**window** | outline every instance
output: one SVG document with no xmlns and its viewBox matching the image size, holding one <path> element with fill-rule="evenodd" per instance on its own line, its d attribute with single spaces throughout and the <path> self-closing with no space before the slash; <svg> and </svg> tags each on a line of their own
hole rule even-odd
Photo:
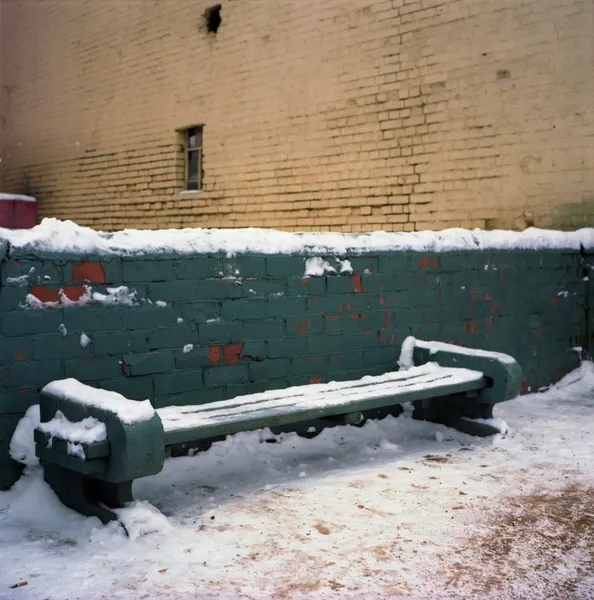
<svg viewBox="0 0 594 600">
<path fill-rule="evenodd" d="M 186 130 L 186 177 L 185 186 L 187 191 L 197 191 L 203 189 L 203 155 L 202 150 L 203 126 L 194 126 Z"/>
</svg>

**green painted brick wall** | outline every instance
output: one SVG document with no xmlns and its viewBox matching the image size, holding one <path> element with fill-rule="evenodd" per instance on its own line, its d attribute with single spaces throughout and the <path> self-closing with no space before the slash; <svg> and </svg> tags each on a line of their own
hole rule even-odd
<svg viewBox="0 0 594 600">
<path fill-rule="evenodd" d="M 150 398 L 154 405 L 204 403 L 269 389 L 334 380 L 356 379 L 366 374 L 378 374 L 395 369 L 401 343 L 407 335 L 506 352 L 518 358 L 525 372 L 524 391 L 537 390 L 564 375 L 579 363 L 578 345 L 588 352 L 594 341 L 594 316 L 590 306 L 594 289 L 594 255 L 568 251 L 474 251 L 437 254 L 391 252 L 346 256 L 322 256 L 332 264 L 347 257 L 354 273 L 304 278 L 306 256 L 244 255 L 231 258 L 219 255 L 115 257 L 23 255 L 8 250 L 0 267 L 0 490 L 11 486 L 21 469 L 8 458 L 8 445 L 14 427 L 28 406 L 37 402 L 38 390 L 54 378 L 75 377 L 93 386 L 113 390 L 135 399 Z M 109 287 L 126 286 L 134 295 L 133 304 L 89 302 L 83 306 L 71 306 L 85 291 L 85 284 L 105 295 Z M 48 303 L 47 308 L 24 308 L 28 294 Z M 82 332 L 92 340 L 85 348 L 80 343 Z"/>
<path fill-rule="evenodd" d="M 582 266 L 584 277 L 587 287 L 585 302 L 586 322 L 586 331 L 585 335 L 586 341 L 586 346 L 585 350 L 589 358 L 591 358 L 594 350 L 594 253 L 583 255 Z"/>
</svg>

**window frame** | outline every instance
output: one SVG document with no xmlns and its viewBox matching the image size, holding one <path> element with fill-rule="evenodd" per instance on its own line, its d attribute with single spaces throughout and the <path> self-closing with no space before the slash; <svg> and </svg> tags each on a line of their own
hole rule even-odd
<svg viewBox="0 0 594 600">
<path fill-rule="evenodd" d="M 185 163 L 184 178 L 184 191 L 189 192 L 200 192 L 204 190 L 203 148 L 204 126 L 200 124 L 187 127 L 182 130 L 184 135 L 184 159 Z M 198 158 L 197 171 L 196 178 L 190 179 L 190 166 L 192 153 L 196 153 Z M 190 138 L 193 132 L 199 133 L 199 144 L 192 146 L 190 144 Z M 190 187 L 191 184 L 197 187 Z"/>
</svg>

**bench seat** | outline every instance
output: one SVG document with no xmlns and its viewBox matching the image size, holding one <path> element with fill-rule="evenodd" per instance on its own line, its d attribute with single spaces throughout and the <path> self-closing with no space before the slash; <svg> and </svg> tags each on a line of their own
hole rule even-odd
<svg viewBox="0 0 594 600">
<path fill-rule="evenodd" d="M 357 381 L 335 382 L 298 387 L 243 396 L 230 400 L 195 406 L 173 406 L 156 410 L 163 426 L 166 446 L 213 438 L 244 431 L 290 424 L 305 421 L 381 408 L 388 404 L 398 404 L 426 399 L 435 397 L 436 390 L 443 397 L 484 388 L 486 383 L 482 372 L 461 368 L 445 368 L 430 363 L 405 370 L 378 376 L 369 376 Z"/>
</svg>

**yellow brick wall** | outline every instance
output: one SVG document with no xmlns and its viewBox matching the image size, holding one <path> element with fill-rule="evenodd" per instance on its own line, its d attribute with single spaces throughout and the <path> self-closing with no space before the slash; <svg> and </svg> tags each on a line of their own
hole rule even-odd
<svg viewBox="0 0 594 600">
<path fill-rule="evenodd" d="M 205 31 L 202 14 L 213 0 L 0 0 L 0 127 L 2 191 L 27 192 L 38 196 L 41 216 L 57 216 L 102 229 L 203 226 L 210 227 L 264 226 L 291 230 L 415 230 L 446 227 L 523 228 L 527 221 L 541 227 L 573 228 L 594 224 L 594 9 L 593 0 L 222 0 L 222 23 L 216 36 Z M 204 123 L 205 190 L 198 194 L 181 194 L 184 165 L 177 129 Z"/>
</svg>

